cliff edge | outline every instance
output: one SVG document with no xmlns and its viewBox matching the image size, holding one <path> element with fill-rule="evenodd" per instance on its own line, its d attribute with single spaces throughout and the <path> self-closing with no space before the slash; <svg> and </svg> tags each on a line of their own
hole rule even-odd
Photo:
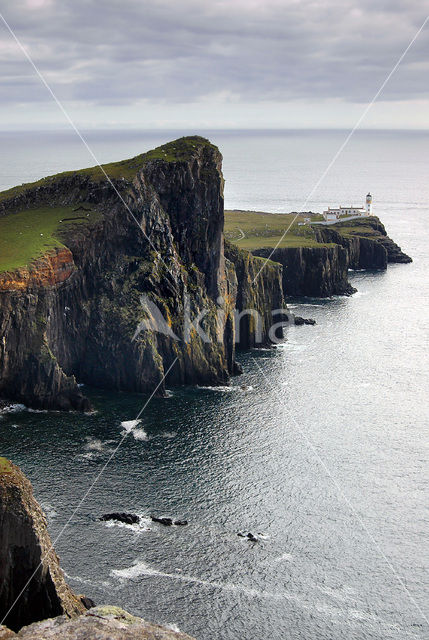
<svg viewBox="0 0 429 640">
<path fill-rule="evenodd" d="M 90 406 L 76 381 L 99 388 L 148 393 L 156 389 L 163 395 L 166 384 L 224 384 L 235 369 L 236 326 L 234 312 L 240 287 L 240 269 L 224 256 L 224 222 L 222 157 L 218 149 L 203 137 L 182 138 L 131 159 L 102 166 L 110 180 L 99 167 L 56 175 L 0 193 L 0 397 L 37 408 L 90 410 Z M 263 306 L 276 309 L 279 303 L 278 272 L 265 269 L 260 278 L 263 292 L 275 291 L 275 301 L 265 297 Z M 185 337 L 187 317 L 192 322 L 200 316 L 202 333 L 191 324 Z M 242 329 L 240 340 L 244 345 L 253 341 Z"/>
<path fill-rule="evenodd" d="M 250 251 L 255 256 L 267 258 L 282 265 L 282 282 L 284 296 L 303 296 L 326 297 L 334 295 L 349 295 L 355 291 L 348 279 L 348 270 L 353 269 L 386 269 L 389 263 L 408 263 L 413 261 L 388 235 L 384 226 L 378 218 L 373 216 L 345 220 L 340 219 L 337 223 L 326 225 L 321 215 L 310 212 L 299 214 L 272 214 L 264 212 L 258 212 L 234 210 L 225 212 L 225 236 L 238 247 Z"/>
</svg>

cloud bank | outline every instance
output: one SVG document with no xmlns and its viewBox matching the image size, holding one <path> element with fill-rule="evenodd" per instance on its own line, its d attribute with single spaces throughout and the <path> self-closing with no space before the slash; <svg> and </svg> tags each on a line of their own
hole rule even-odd
<svg viewBox="0 0 429 640">
<path fill-rule="evenodd" d="M 2 13 L 60 99 L 86 105 L 120 108 L 141 103 L 165 104 L 184 103 L 245 103 L 331 100 L 346 103 L 365 103 L 371 99 L 429 12 L 429 2 L 388 0 L 209 0 L 101 0 L 18 0 L 3 7 Z M 4 26 L 0 25 L 1 92 L 3 105 L 43 104 L 52 100 Z M 382 94 L 385 101 L 427 100 L 429 90 L 429 30 L 427 26 Z"/>
</svg>

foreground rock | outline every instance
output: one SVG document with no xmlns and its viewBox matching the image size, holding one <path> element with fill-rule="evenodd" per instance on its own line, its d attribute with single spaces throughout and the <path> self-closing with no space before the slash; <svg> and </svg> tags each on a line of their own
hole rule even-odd
<svg viewBox="0 0 429 640">
<path fill-rule="evenodd" d="M 84 612 L 85 608 L 79 597 L 75 595 L 66 583 L 48 533 L 45 515 L 34 497 L 31 484 L 18 467 L 14 465 L 4 458 L 0 458 L 0 620 L 6 615 L 5 624 L 15 630 L 31 622 L 58 615 L 74 616 Z"/>
<path fill-rule="evenodd" d="M 133 640 L 193 640 L 190 636 L 161 626 L 149 623 L 141 618 L 136 617 L 117 607 L 107 606 L 95 607 L 83 615 L 71 620 L 63 616 L 35 623 L 21 629 L 17 635 L 2 636 L 0 630 L 0 640 L 5 640 L 9 637 L 26 640 Z"/>
<path fill-rule="evenodd" d="M 75 595 L 66 583 L 48 533 L 45 515 L 34 497 L 31 484 L 18 467 L 4 458 L 0 458 L 0 619 L 4 621 L 6 626 L 0 625 L 0 640 L 12 638 L 23 638 L 30 640 L 66 639 L 72 640 L 192 640 L 189 636 L 172 631 L 168 628 L 149 623 L 118 608 L 110 606 L 96 607 L 90 598 Z"/>
</svg>

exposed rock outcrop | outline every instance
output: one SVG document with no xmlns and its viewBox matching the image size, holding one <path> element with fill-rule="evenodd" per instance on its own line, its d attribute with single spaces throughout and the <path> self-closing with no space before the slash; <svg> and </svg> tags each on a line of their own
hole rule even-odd
<svg viewBox="0 0 429 640">
<path fill-rule="evenodd" d="M 0 458 L 0 620 L 6 616 L 4 624 L 16 631 L 24 625 L 46 618 L 64 614 L 68 617 L 83 613 L 85 608 L 79 597 L 74 594 L 66 583 L 47 530 L 46 518 L 34 497 L 30 482 L 17 467 L 4 458 Z"/>
<path fill-rule="evenodd" d="M 368 218 L 357 219 L 331 226 L 314 225 L 317 241 L 322 242 L 335 243 L 345 248 L 347 253 L 348 269 L 386 269 L 389 262 L 409 263 L 413 260 L 401 251 L 400 247 L 388 237 L 384 226 L 377 217 L 373 216 Z"/>
<path fill-rule="evenodd" d="M 5 636 L 5 640 L 11 637 L 24 640 L 154 640 L 193 640 L 189 635 L 175 631 L 169 628 L 147 622 L 141 618 L 132 615 L 118 607 L 108 606 L 99 606 L 74 619 L 70 619 L 62 616 L 25 626 L 17 635 Z"/>
<path fill-rule="evenodd" d="M 264 248 L 252 250 L 253 255 L 269 257 L 283 266 L 283 291 L 285 296 L 303 296 L 326 297 L 334 295 L 349 295 L 356 292 L 348 280 L 348 269 L 386 269 L 389 262 L 409 263 L 413 260 L 401 251 L 400 247 L 389 238 L 383 225 L 377 217 L 370 217 L 340 223 L 330 226 L 313 224 L 315 239 L 321 245 L 310 247 L 290 247 L 278 248 L 271 255 L 272 249 Z"/>
<path fill-rule="evenodd" d="M 274 332 L 274 324 L 284 324 L 288 322 L 289 318 L 284 302 L 282 284 L 282 266 L 276 262 L 270 260 L 266 261 L 230 243 L 225 240 L 225 256 L 233 264 L 237 279 L 237 289 L 236 304 L 237 314 L 236 321 L 237 345 L 241 348 L 246 349 L 258 346 L 269 345 L 276 337 L 280 339 L 282 332 L 280 325 L 276 332 L 276 336 L 270 335 L 270 331 Z"/>
<path fill-rule="evenodd" d="M 356 291 L 348 281 L 348 260 L 347 251 L 341 246 L 336 244 L 331 246 L 309 247 L 292 247 L 278 248 L 271 254 L 272 249 L 263 248 L 252 251 L 254 255 L 265 257 L 271 256 L 270 259 L 281 264 L 283 268 L 282 287 L 285 296 L 305 296 L 326 297 L 334 295 L 349 295 Z"/>
<path fill-rule="evenodd" d="M 100 216 L 90 224 L 67 223 L 59 234 L 65 250 L 57 252 L 54 266 L 52 255 L 37 261 L 28 268 L 0 277 L 0 396 L 39 408 L 51 408 L 89 410 L 89 404 L 76 384 L 76 380 L 96 387 L 139 392 L 164 391 L 166 384 L 223 384 L 234 370 L 235 340 L 234 310 L 237 297 L 244 301 L 249 282 L 248 269 L 255 271 L 252 258 L 235 266 L 224 257 L 223 224 L 223 179 L 221 171 L 221 155 L 216 147 L 199 136 L 176 141 L 130 160 L 105 166 L 112 177 L 113 188 L 97 168 L 63 174 L 0 194 L 0 215 L 10 215 L 21 210 L 48 204 L 52 207 L 70 205 L 92 207 Z M 269 267 L 258 279 L 257 305 L 267 315 L 270 308 L 280 307 L 279 267 Z M 241 344 L 253 345 L 253 331 L 250 324 L 240 330 Z M 190 324 L 186 333 L 186 314 L 192 321 L 200 315 L 203 334 Z M 167 379 L 162 379 L 171 366 Z"/>
</svg>

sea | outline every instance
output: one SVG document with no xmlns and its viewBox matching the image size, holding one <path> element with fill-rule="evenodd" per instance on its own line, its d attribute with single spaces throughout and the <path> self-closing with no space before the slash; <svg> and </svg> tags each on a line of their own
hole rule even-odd
<svg viewBox="0 0 429 640">
<path fill-rule="evenodd" d="M 321 211 L 327 206 L 363 204 L 366 193 L 371 190 L 374 210 L 393 239 L 414 259 L 411 265 L 392 264 L 386 271 L 352 272 L 349 279 L 358 292 L 350 297 L 290 299 L 290 307 L 300 315 L 316 319 L 317 325 L 288 328 L 283 344 L 272 350 L 258 349 L 237 354 L 245 373 L 224 387 L 171 387 L 167 398 L 152 398 L 136 424 L 134 420 L 147 399 L 142 395 L 84 388 L 96 410 L 92 414 L 37 412 L 16 405 L 0 415 L 1 452 L 19 465 L 32 481 L 36 496 L 43 506 L 65 575 L 72 588 L 98 602 L 119 605 L 135 614 L 205 640 L 400 640 L 429 638 L 428 459 L 429 325 L 429 132 L 356 131 L 331 167 L 330 163 L 348 135 L 347 131 L 109 131 L 83 132 L 99 163 L 130 157 L 185 134 L 203 134 L 220 147 L 224 159 L 225 207 L 278 213 L 304 210 Z M 2 189 L 61 171 L 96 164 L 74 131 L 1 133 L 0 184 Z M 137 526 L 100 521 L 100 515 L 121 510 L 142 516 Z M 151 514 L 188 520 L 188 526 L 165 527 L 150 520 Z M 256 541 L 237 535 L 252 532 Z"/>
</svg>

